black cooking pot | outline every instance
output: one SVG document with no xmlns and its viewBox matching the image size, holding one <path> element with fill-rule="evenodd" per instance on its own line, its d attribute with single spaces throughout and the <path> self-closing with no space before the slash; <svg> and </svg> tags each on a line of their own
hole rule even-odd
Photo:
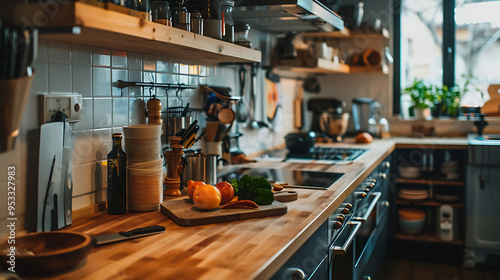
<svg viewBox="0 0 500 280">
<path fill-rule="evenodd" d="M 303 153 L 307 153 L 311 152 L 314 147 L 316 134 L 312 131 L 310 132 L 289 133 L 285 136 L 285 140 L 287 149 L 293 154 Z"/>
</svg>

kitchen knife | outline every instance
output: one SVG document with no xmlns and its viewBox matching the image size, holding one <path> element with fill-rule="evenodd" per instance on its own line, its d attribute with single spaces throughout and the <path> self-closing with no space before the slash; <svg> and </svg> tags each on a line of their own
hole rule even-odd
<svg viewBox="0 0 500 280">
<path fill-rule="evenodd" d="M 18 32 L 15 28 L 11 28 L 10 31 L 8 38 L 8 56 L 7 58 L 8 62 L 7 75 L 7 79 L 14 79 L 15 77 L 15 72 L 17 60 L 16 61 L 18 50 Z"/>
<path fill-rule="evenodd" d="M 137 238 L 161 233 L 165 231 L 165 227 L 161 226 L 151 226 L 149 227 L 139 228 L 124 232 L 114 233 L 97 236 L 93 238 L 93 242 L 95 246 L 103 245 L 120 241 L 125 240 Z"/>
<path fill-rule="evenodd" d="M 30 36 L 30 32 L 28 28 L 24 27 L 19 30 L 18 39 L 18 51 L 16 60 L 15 71 L 15 78 L 18 78 L 26 76 L 27 72 L 28 63 L 31 40 Z"/>
</svg>

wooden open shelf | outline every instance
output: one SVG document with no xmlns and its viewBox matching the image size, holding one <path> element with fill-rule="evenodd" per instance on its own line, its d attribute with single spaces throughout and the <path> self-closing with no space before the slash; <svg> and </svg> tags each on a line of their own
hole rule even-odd
<svg viewBox="0 0 500 280">
<path fill-rule="evenodd" d="M 388 74 L 389 70 L 386 65 L 380 66 L 351 66 L 344 64 L 335 63 L 331 61 L 320 58 L 316 59 L 305 58 L 298 58 L 296 59 L 289 59 L 275 60 L 273 66 L 281 71 L 287 71 L 307 73 L 330 74 L 352 74 L 373 73 Z"/>
<path fill-rule="evenodd" d="M 40 38 L 57 41 L 136 52 L 147 53 L 192 61 L 199 63 L 242 62 L 261 62 L 261 52 L 256 50 L 189 32 L 176 28 L 148 21 L 129 15 L 78 2 L 70 2 L 58 5 L 59 11 L 52 16 L 47 16 L 47 23 L 42 31 L 48 31 L 47 27 L 67 27 L 69 31 L 73 27 L 80 27 L 80 35 L 70 32 L 60 33 L 56 32 L 64 29 L 54 29 L 55 33 L 41 34 Z M 18 6 L 16 18 L 18 22 L 21 18 L 35 19 L 36 15 L 44 12 L 37 3 Z"/>
<path fill-rule="evenodd" d="M 346 38 L 362 38 L 360 37 L 369 38 L 381 38 L 379 39 L 389 38 L 389 33 L 387 29 L 383 29 L 381 33 L 372 33 L 362 32 L 350 30 L 349 29 L 344 27 L 344 29 L 340 31 L 326 32 L 320 32 L 306 33 L 302 34 L 303 37 L 316 38 L 328 39 L 331 38 L 337 38 L 341 39 Z"/>
<path fill-rule="evenodd" d="M 399 233 L 396 233 L 396 238 L 402 240 L 407 240 L 423 242 L 427 242 L 444 244 L 448 244 L 463 245 L 464 243 L 462 239 L 455 240 L 450 242 L 448 241 L 443 241 L 439 239 L 433 234 L 425 233 L 418 235 L 412 236 L 414 235 L 407 235 Z"/>
<path fill-rule="evenodd" d="M 434 185 L 457 186 L 458 187 L 464 186 L 464 182 L 460 181 L 447 181 L 437 180 L 417 179 L 409 179 L 399 178 L 398 180 L 397 178 L 397 183 L 404 184 L 415 184 Z"/>
<path fill-rule="evenodd" d="M 431 201 L 427 200 L 419 201 L 412 201 L 400 199 L 399 199 L 395 202 L 399 205 L 414 206 L 423 206 L 438 207 L 444 205 L 450 205 L 454 208 L 462 208 L 464 204 L 457 202 L 451 202 Z"/>
</svg>

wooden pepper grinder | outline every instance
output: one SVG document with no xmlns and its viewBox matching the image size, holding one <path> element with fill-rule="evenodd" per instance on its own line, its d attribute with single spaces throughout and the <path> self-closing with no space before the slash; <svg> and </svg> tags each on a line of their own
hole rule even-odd
<svg viewBox="0 0 500 280">
<path fill-rule="evenodd" d="M 170 196 L 181 196 L 180 187 L 181 181 L 178 172 L 180 161 L 183 154 L 183 146 L 178 144 L 173 144 L 175 145 L 171 145 L 172 151 L 163 152 L 167 162 L 167 175 L 165 178 L 165 184 L 166 188 L 163 195 Z"/>
<path fill-rule="evenodd" d="M 148 124 L 156 124 L 160 125 L 162 124 L 161 115 L 161 110 L 162 104 L 161 106 L 161 101 L 158 99 L 153 95 L 153 99 L 152 97 L 147 103 L 147 106 Z"/>
</svg>

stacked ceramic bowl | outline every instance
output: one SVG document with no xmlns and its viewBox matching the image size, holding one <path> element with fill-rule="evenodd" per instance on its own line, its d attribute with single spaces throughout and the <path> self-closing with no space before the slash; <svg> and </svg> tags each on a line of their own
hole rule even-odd
<svg viewBox="0 0 500 280">
<path fill-rule="evenodd" d="M 441 164 L 441 172 L 444 176 L 445 181 L 446 180 L 458 180 L 461 178 L 459 170 L 459 162 L 457 161 L 446 161 Z"/>
<path fill-rule="evenodd" d="M 128 197 L 128 209 L 134 211 L 154 211 L 159 209 L 163 199 L 163 160 L 161 157 L 161 125 L 148 125 L 143 124 L 139 125 L 132 125 L 127 127 L 123 127 L 127 160 L 127 175 Z"/>
<path fill-rule="evenodd" d="M 404 186 L 406 187 L 401 187 L 398 191 L 398 197 L 402 199 L 413 201 L 416 201 L 428 199 L 430 195 L 429 193 L 429 189 L 425 188 L 417 187 L 408 187 Z"/>
<path fill-rule="evenodd" d="M 408 235 L 415 235 L 419 234 L 423 231 L 425 227 L 426 215 L 425 211 L 419 209 L 409 208 L 402 208 L 404 209 L 399 209 L 398 214 L 398 221 L 399 227 L 401 232 Z"/>
<path fill-rule="evenodd" d="M 409 179 L 415 179 L 421 176 L 421 167 L 403 166 L 401 166 L 397 169 L 399 169 L 399 173 L 401 177 Z"/>
</svg>

